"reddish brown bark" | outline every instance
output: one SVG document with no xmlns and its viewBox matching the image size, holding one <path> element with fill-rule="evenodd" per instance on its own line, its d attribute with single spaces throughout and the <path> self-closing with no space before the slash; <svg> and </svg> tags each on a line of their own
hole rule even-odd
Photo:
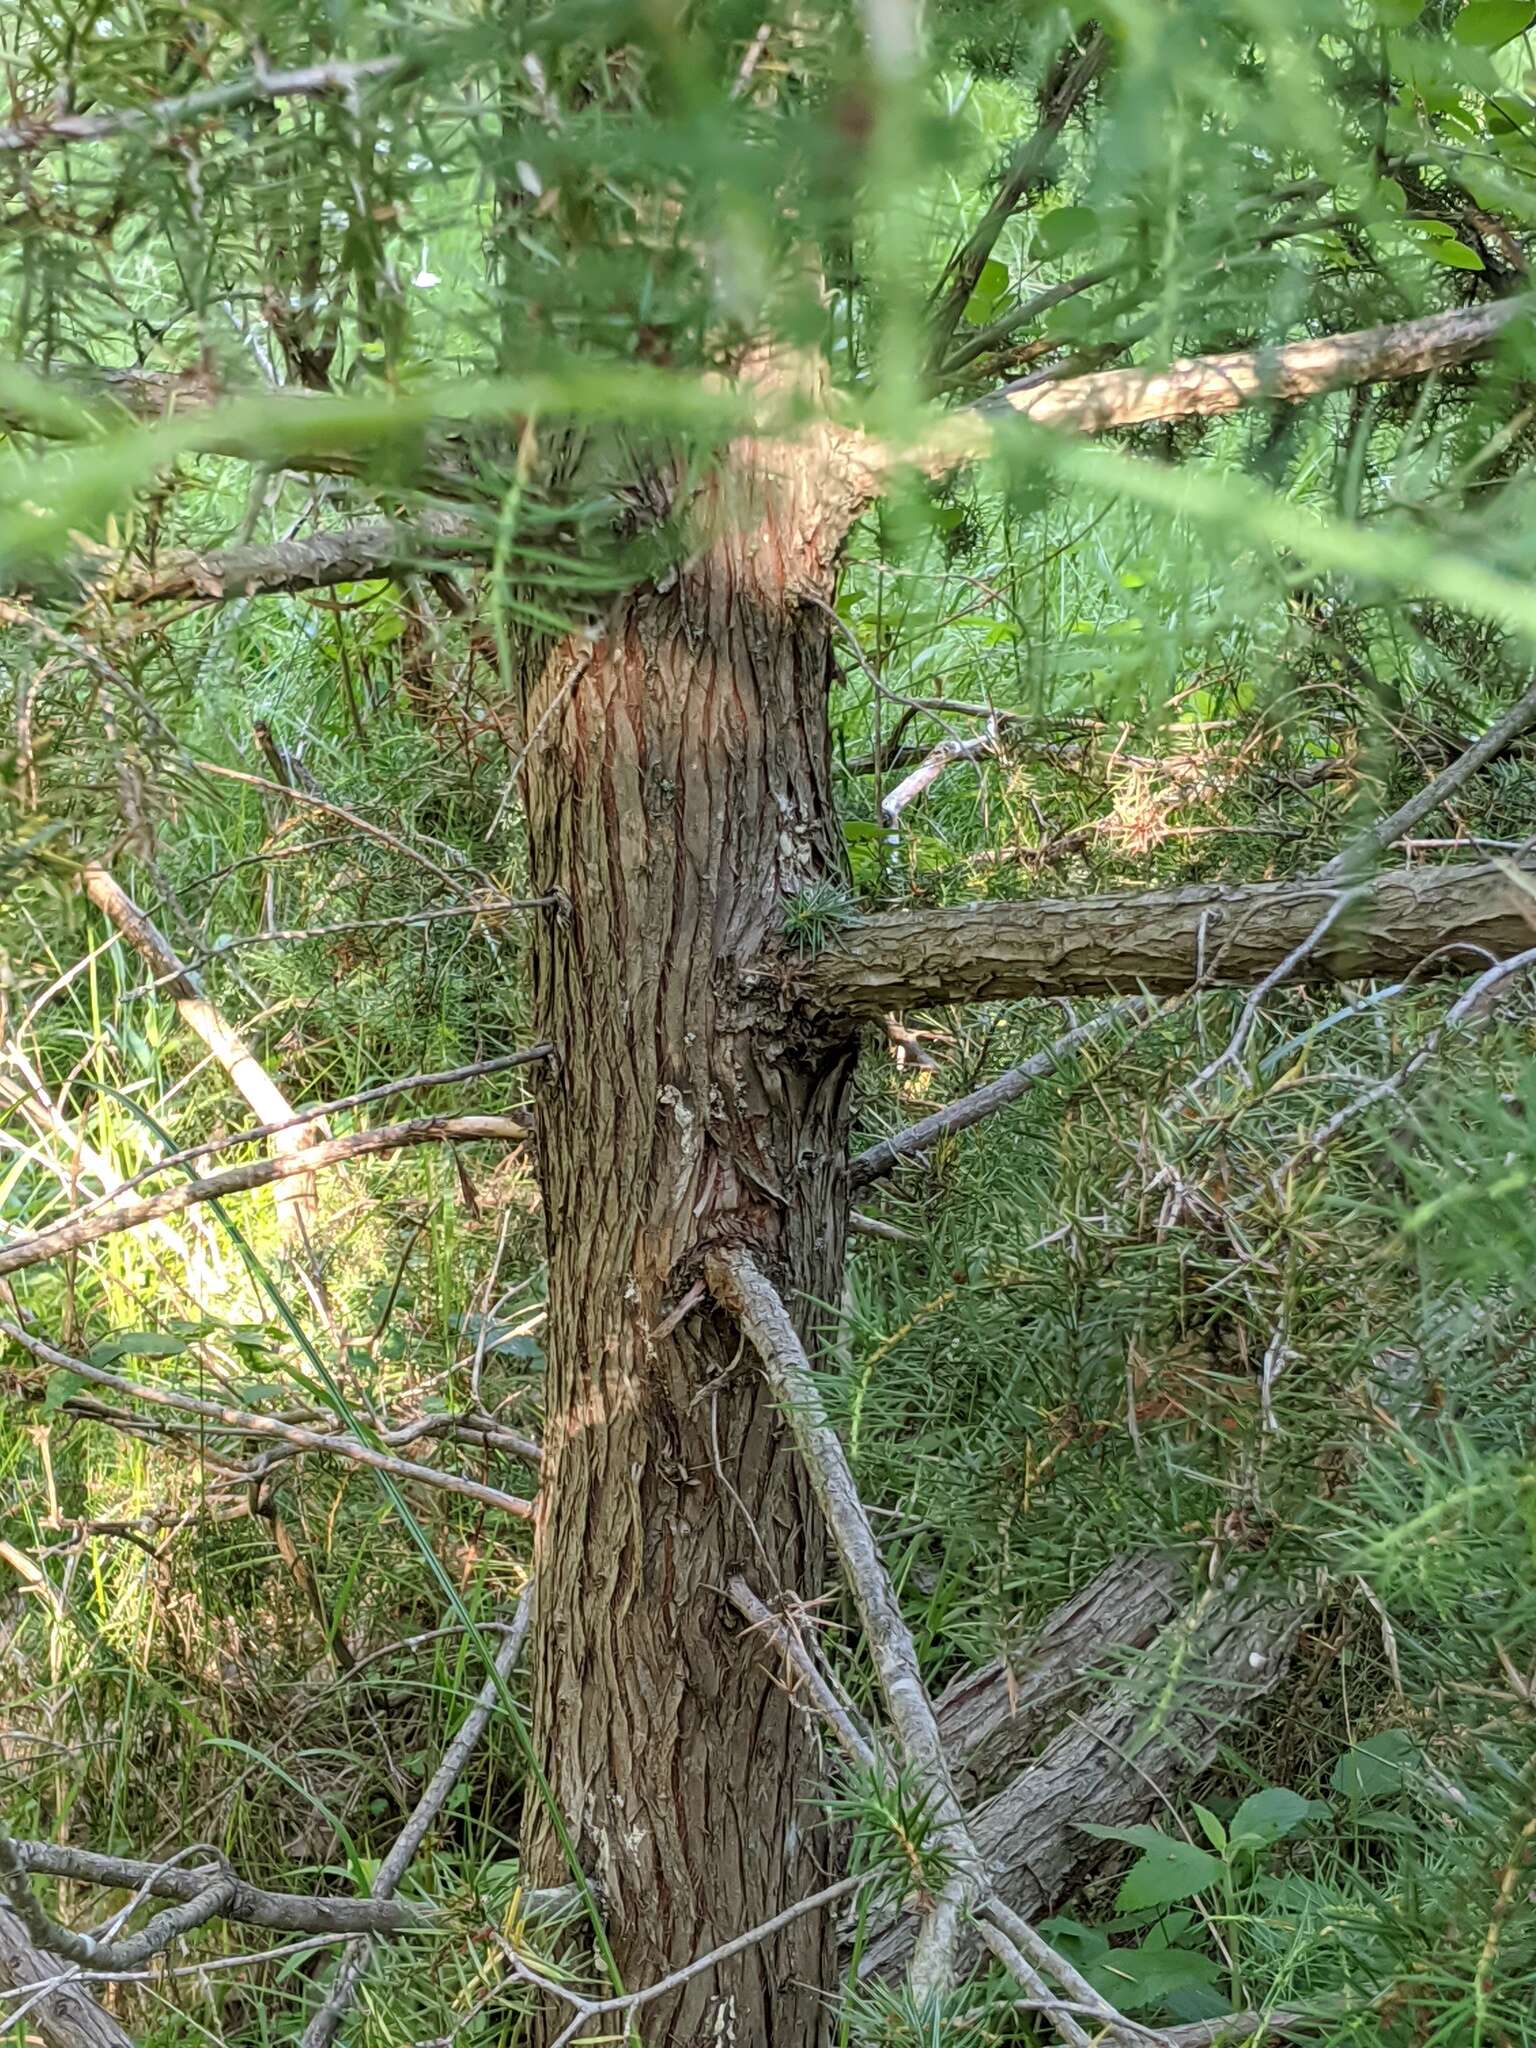
<svg viewBox="0 0 1536 2048">
<path fill-rule="evenodd" d="M 829 652 L 823 611 L 851 499 L 831 435 L 811 446 L 741 454 L 704 509 L 711 535 L 677 577 L 625 596 L 595 639 L 568 641 L 541 670 L 528 702 L 527 810 L 535 887 L 561 899 L 543 918 L 532 967 L 541 1034 L 556 1048 L 540 1086 L 540 1152 L 549 1247 L 550 1318 L 533 1678 L 535 1740 L 584 1867 L 599 1886 L 624 1985 L 635 1989 L 817 1890 L 825 1881 L 815 1734 L 766 1672 L 723 1594 L 732 1572 L 804 1594 L 821 1580 L 823 1535 L 777 1414 L 729 1319 L 705 1303 L 674 1319 L 714 1246 L 749 1245 L 793 1301 L 807 1336 L 840 1287 L 851 1039 L 845 1025 L 790 1043 L 740 998 L 736 971 L 780 928 L 784 898 L 841 872 L 825 712 Z M 830 1923 L 814 1914 L 645 2011 L 647 2043 L 815 2048 L 835 1967 Z M 546 1817 L 533 1810 L 524 1844 L 530 1883 L 568 1876 Z"/>
</svg>

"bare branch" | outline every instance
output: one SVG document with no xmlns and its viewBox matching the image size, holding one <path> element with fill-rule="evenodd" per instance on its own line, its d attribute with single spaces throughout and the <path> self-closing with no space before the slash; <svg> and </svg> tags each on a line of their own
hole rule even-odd
<svg viewBox="0 0 1536 2048">
<path fill-rule="evenodd" d="M 758 1633 L 777 1648 L 818 1715 L 825 1721 L 847 1757 L 860 1769 L 874 1771 L 878 1762 L 871 1744 L 837 1696 L 787 1616 L 777 1615 L 762 1602 L 739 1573 L 729 1580 L 726 1591 L 732 1603 Z"/>
<path fill-rule="evenodd" d="M 183 550 L 163 556 L 149 569 L 114 565 L 103 574 L 92 564 L 77 563 L 77 572 L 89 577 L 93 595 L 112 603 L 138 606 L 175 601 L 199 603 L 299 591 L 425 573 L 437 564 L 488 554 L 491 542 L 477 522 L 441 512 L 426 514 L 410 524 L 385 520 L 268 543 L 235 545 L 209 550 Z"/>
<path fill-rule="evenodd" d="M 856 1190 L 890 1173 L 904 1161 L 919 1155 L 944 1138 L 960 1133 L 1021 1098 L 1036 1083 L 1050 1076 L 1068 1057 L 1112 1026 L 1144 1011 L 1147 1005 L 1138 998 L 1114 1006 L 1084 1025 L 1065 1034 L 1046 1049 L 961 1098 L 868 1147 L 849 1162 L 849 1186 Z"/>
<path fill-rule="evenodd" d="M 936 1834 L 952 1864 L 951 1876 L 923 1919 L 913 1963 L 912 1986 L 920 1999 L 942 1991 L 951 1980 L 960 1917 L 981 1881 L 977 1862 L 950 1775 L 934 1709 L 922 1681 L 917 1654 L 839 1440 L 825 1414 L 818 1385 L 783 1301 L 746 1251 L 724 1251 L 711 1256 L 705 1268 L 711 1291 L 734 1315 L 759 1356 L 766 1378 L 784 1409 L 858 1609 L 900 1752 L 936 1822 Z"/>
<path fill-rule="evenodd" d="M 1357 867 L 1363 867 L 1413 831 L 1421 821 L 1445 804 L 1470 778 L 1499 757 L 1536 722 L 1536 679 L 1509 710 L 1425 787 L 1369 829 L 1356 844 L 1342 850 L 1321 872 L 1328 879 L 1347 875 Z"/>
<path fill-rule="evenodd" d="M 320 1122 L 336 1114 L 403 1095 L 510 1071 L 548 1058 L 553 1047 L 538 1045 L 518 1051 L 449 1069 L 415 1074 L 295 1111 L 282 1121 L 258 1125 L 161 1156 L 90 1203 L 82 1204 L 73 1214 L 77 1217 L 113 1201 L 155 1175 L 193 1163 L 199 1159 Z M 5 1082 L 0 1078 L 0 1101 L 5 1100 Z"/>
<path fill-rule="evenodd" d="M 115 109 L 87 115 L 58 113 L 27 117 L 0 129 L 0 154 L 35 154 L 51 148 L 106 140 L 123 134 L 163 134 L 168 138 L 184 126 L 249 105 L 285 100 L 330 97 L 354 100 L 364 85 L 397 77 L 407 67 L 404 57 L 386 56 L 358 62 L 325 64 L 276 73 L 259 66 L 244 76 L 199 91 L 150 102 L 141 107 Z"/>
<path fill-rule="evenodd" d="M 1106 64 L 1110 41 L 1101 27 L 1093 29 L 1081 51 L 1069 44 L 1057 57 L 1041 98 L 1038 126 L 1017 149 L 986 213 L 949 261 L 935 291 L 929 347 L 931 368 L 937 369 L 945 359 L 955 331 L 1001 232 L 1024 199 L 1044 182 L 1047 167 L 1064 126 Z"/>
<path fill-rule="evenodd" d="M 437 1917 L 430 1905 L 271 1892 L 238 1880 L 219 1916 L 236 1923 L 285 1932 L 348 1934 L 360 1932 L 399 1934 L 431 1926 Z M 17 1840 L 13 1845 L 27 1873 L 142 1893 L 146 1896 L 186 1901 L 200 1897 L 218 1871 L 109 1856 L 48 1842 Z"/>
<path fill-rule="evenodd" d="M 291 1104 L 244 1039 L 211 1003 L 196 977 L 184 966 L 165 937 L 106 869 L 92 862 L 81 871 L 87 897 L 167 986 L 182 1020 L 211 1053 L 250 1108 L 272 1126 L 274 1158 L 290 1159 L 303 1149 L 305 1142 Z M 298 1238 L 314 1218 L 314 1185 L 311 1176 L 301 1175 L 296 1186 L 278 1196 L 278 1220 L 285 1237 Z M 128 1207 L 118 1204 L 117 1214 L 128 1215 Z"/>
<path fill-rule="evenodd" d="M 390 1455 L 356 1437 L 323 1432 L 168 1389 L 137 1383 L 51 1346 L 7 1319 L 0 1318 L 0 1333 L 40 1362 L 149 1405 L 203 1418 L 219 1428 L 240 1435 L 269 1437 L 300 1451 L 335 1456 L 386 1473 L 402 1481 L 420 1483 L 470 1499 L 523 1519 L 534 1517 L 533 1503 L 457 1474 Z"/>
<path fill-rule="evenodd" d="M 194 1206 L 299 1176 L 309 1175 L 356 1158 L 390 1152 L 418 1144 L 493 1141 L 521 1144 L 527 1140 L 526 1126 L 512 1117 L 485 1115 L 423 1117 L 302 1146 L 285 1155 L 231 1166 L 165 1191 L 106 1211 L 67 1219 L 43 1232 L 0 1246 L 0 1275 L 12 1273 Z"/>
<path fill-rule="evenodd" d="M 1175 995 L 1199 986 L 1248 986 L 1269 974 L 1314 932 L 1339 895 L 1338 884 L 1313 877 L 1278 883 L 1228 885 L 1072 899 L 1040 899 L 906 912 L 857 920 L 840 930 L 826 949 L 796 966 L 800 990 L 823 1009 L 872 1016 L 934 1004 L 1135 991 Z M 1466 974 L 1472 959 L 1515 953 L 1530 941 L 1536 907 L 1503 865 L 1487 864 L 1407 870 L 1379 877 L 1361 890 L 1327 941 L 1296 967 L 1296 979 L 1322 981 L 1423 972 Z"/>
<path fill-rule="evenodd" d="M 1360 384 L 1419 376 L 1453 367 L 1485 352 L 1513 323 L 1530 319 L 1536 299 L 1521 296 L 1399 323 L 1250 350 L 1175 360 L 1164 367 L 1108 370 L 1045 385 L 1022 383 L 1003 387 L 971 408 L 973 415 L 988 420 L 1015 415 L 1041 424 L 1093 433 L 1182 418 L 1219 415 L 1259 402 L 1296 402 Z"/>
<path fill-rule="evenodd" d="M 136 2048 L 132 2038 L 70 1973 L 60 1973 L 56 1961 L 29 1940 L 19 1919 L 0 1904 L 0 1982 L 6 1986 L 10 2003 L 3 2022 L 8 2031 L 23 2027 L 22 2038 L 43 2048 Z"/>
<path fill-rule="evenodd" d="M 34 1896 L 27 1874 L 27 1866 L 11 1836 L 0 1832 L 0 1889 L 35 1945 L 72 1963 L 109 1970 L 133 1969 L 171 1946 L 177 1939 L 221 1914 L 235 1893 L 235 1878 L 225 1869 L 215 1872 L 195 1895 L 157 1915 L 139 1932 L 113 1942 L 73 1931 L 52 1920 Z"/>
<path fill-rule="evenodd" d="M 381 1862 L 369 1891 L 374 1904 L 391 1899 L 446 1801 L 463 1774 L 523 1652 L 532 1623 L 535 1594 L 531 1586 L 523 1594 L 514 1621 L 495 1658 L 493 1668 L 396 1841 Z M 370 1937 L 365 1933 L 349 1944 L 340 1961 L 330 1990 L 305 2031 L 301 2048 L 329 2048 L 366 1973 L 372 1950 Z"/>
</svg>

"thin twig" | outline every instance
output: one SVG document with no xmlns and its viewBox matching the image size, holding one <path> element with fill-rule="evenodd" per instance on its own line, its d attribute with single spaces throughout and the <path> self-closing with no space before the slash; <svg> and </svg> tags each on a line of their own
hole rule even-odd
<svg viewBox="0 0 1536 2048">
<path fill-rule="evenodd" d="M 1483 767 L 1497 758 L 1536 722 L 1536 679 L 1509 710 L 1425 787 L 1338 854 L 1321 870 L 1324 878 L 1332 878 L 1367 864 L 1377 854 L 1385 851 L 1446 802 Z"/>
<path fill-rule="evenodd" d="M 0 1247 L 0 1276 L 14 1272 L 197 1205 L 301 1175 L 306 1175 L 358 1158 L 421 1144 L 493 1141 L 522 1144 L 528 1136 L 524 1126 L 512 1118 L 496 1116 L 443 1116 L 426 1117 L 349 1134 L 305 1147 L 282 1157 L 260 1159 L 231 1167 L 108 1211 L 66 1220 L 40 1233 Z"/>
<path fill-rule="evenodd" d="M 522 1654 L 533 1619 L 534 1593 L 531 1587 L 523 1593 L 513 1624 L 496 1656 L 493 1669 L 397 1839 L 381 1863 L 370 1887 L 370 1898 L 377 1903 L 391 1898 L 465 1769 Z M 371 1936 L 363 1935 L 351 1942 L 339 1961 L 333 1983 L 305 2031 L 301 2048 L 330 2048 L 367 1970 L 372 1952 Z"/>
<path fill-rule="evenodd" d="M 739 1573 L 728 1581 L 726 1591 L 732 1603 L 753 1627 L 778 1648 L 811 1700 L 816 1712 L 824 1719 L 848 1759 L 861 1769 L 872 1772 L 879 1768 L 875 1751 L 822 1673 L 786 1617 L 775 1614 L 753 1591 Z"/>
<path fill-rule="evenodd" d="M 51 1346 L 8 1320 L 0 1317 L 0 1334 L 45 1364 L 148 1404 L 203 1418 L 217 1428 L 238 1434 L 271 1437 L 297 1450 L 335 1456 L 382 1471 L 404 1481 L 420 1483 L 476 1501 L 522 1519 L 534 1517 L 533 1503 L 460 1475 L 392 1456 L 352 1436 L 324 1433 L 197 1397 L 132 1381 Z"/>
</svg>

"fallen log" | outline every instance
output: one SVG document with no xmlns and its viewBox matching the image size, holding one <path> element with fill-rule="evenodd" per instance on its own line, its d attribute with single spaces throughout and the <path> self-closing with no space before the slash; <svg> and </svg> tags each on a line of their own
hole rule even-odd
<svg viewBox="0 0 1536 2048">
<path fill-rule="evenodd" d="M 1226 1730 L 1279 1684 L 1313 1604 L 1308 1593 L 1238 1581 L 1213 1589 L 1185 1614 L 1166 1625 L 1133 1668 L 1082 1715 L 1074 1711 L 1040 1756 L 968 1815 L 971 1834 L 996 1894 L 1030 1922 L 1047 1916 L 1103 1862 L 1104 1845 L 1083 1831 L 1083 1823 L 1120 1826 L 1165 1816 L 1165 1797 L 1192 1783 L 1215 1759 Z M 877 1931 L 866 1947 L 859 1971 L 864 1979 L 894 1979 L 905 1967 L 916 1933 L 916 1916 L 905 1914 Z M 981 1943 L 972 1927 L 962 1937 L 962 1962 L 975 1965 Z"/>
</svg>

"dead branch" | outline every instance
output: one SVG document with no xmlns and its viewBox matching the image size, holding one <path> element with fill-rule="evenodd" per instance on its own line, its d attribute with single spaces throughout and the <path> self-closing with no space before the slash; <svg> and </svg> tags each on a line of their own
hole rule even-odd
<svg viewBox="0 0 1536 2048">
<path fill-rule="evenodd" d="M 226 1868 L 215 1871 L 196 1894 L 152 1918 L 142 1930 L 117 1940 L 106 1940 L 63 1927 L 46 1913 L 31 1888 L 26 1865 L 10 1835 L 0 1833 L 0 1889 L 34 1946 L 78 1965 L 106 1970 L 130 1970 L 167 1949 L 178 1939 L 221 1914 L 234 1894 L 235 1880 Z"/>
<path fill-rule="evenodd" d="M 792 1679 L 791 1691 L 797 1693 L 802 1687 L 815 1713 L 827 1724 L 849 1761 L 864 1772 L 877 1769 L 876 1753 L 868 1739 L 830 1685 L 788 1614 L 778 1615 L 766 1606 L 739 1574 L 729 1580 L 726 1591 L 732 1603 L 762 1637 L 777 1648 Z"/>
<path fill-rule="evenodd" d="M 1037 127 L 1018 147 L 983 218 L 948 262 L 935 290 L 929 345 L 930 367 L 936 371 L 947 355 L 956 328 L 1001 232 L 1024 199 L 1044 181 L 1047 167 L 1065 124 L 1100 74 L 1108 58 L 1110 42 L 1102 28 L 1093 29 L 1081 51 L 1069 44 L 1057 58 L 1042 96 Z"/>
<path fill-rule="evenodd" d="M 183 95 L 156 100 L 139 107 L 114 109 L 87 115 L 54 112 L 25 117 L 0 130 L 0 154 L 36 154 L 51 148 L 106 140 L 123 134 L 162 133 L 168 137 L 185 126 L 253 104 L 327 97 L 355 100 L 363 86 L 396 77 L 407 67 L 404 57 L 387 56 L 351 63 L 329 63 L 283 72 L 268 71 L 262 64 L 239 78 Z"/>
<path fill-rule="evenodd" d="M 89 899 L 168 988 L 181 1019 L 210 1052 L 251 1109 L 272 1127 L 274 1159 L 293 1159 L 304 1147 L 304 1136 L 294 1128 L 299 1120 L 291 1104 L 247 1043 L 209 1000 L 197 978 L 185 967 L 165 937 L 106 869 L 92 862 L 82 869 L 82 881 Z M 312 1176 L 301 1173 L 295 1186 L 278 1194 L 278 1221 L 284 1236 L 299 1240 L 315 1219 L 315 1191 Z M 117 1214 L 128 1215 L 129 1205 L 118 1205 Z"/>
<path fill-rule="evenodd" d="M 40 1233 L 0 1247 L 0 1276 L 58 1257 L 109 1236 L 201 1204 L 301 1175 L 310 1175 L 349 1160 L 427 1143 L 526 1142 L 526 1128 L 510 1116 L 438 1115 L 354 1133 L 300 1147 L 283 1156 L 239 1164 L 106 1212 L 68 1219 Z"/>
<path fill-rule="evenodd" d="M 162 1156 L 123 1181 L 114 1183 L 109 1193 L 80 1206 L 72 1215 L 80 1216 L 122 1196 L 155 1175 L 188 1165 L 211 1155 L 261 1141 L 290 1130 L 300 1129 L 338 1114 L 400 1096 L 510 1071 L 546 1059 L 552 1050 L 547 1044 L 449 1069 L 421 1073 L 382 1083 L 348 1096 L 294 1110 L 285 1121 L 258 1125 Z M 8 1084 L 0 1076 L 0 1104 L 6 1100 Z"/>
<path fill-rule="evenodd" d="M 1243 351 L 1179 359 L 1163 367 L 1108 370 L 1041 386 L 1025 381 L 1001 388 L 971 408 L 972 415 L 989 421 L 1014 415 L 1039 423 L 1091 434 L 1187 417 L 1220 415 L 1260 401 L 1293 403 L 1363 383 L 1419 376 L 1460 364 L 1486 351 L 1513 323 L 1530 318 L 1536 299 L 1521 296 L 1399 323 Z"/>
<path fill-rule="evenodd" d="M 437 564 L 486 555 L 491 544 L 483 529 L 468 517 L 428 512 L 410 524 L 384 520 L 291 539 L 206 550 L 183 550 L 160 557 L 150 569 L 112 566 L 104 573 L 93 564 L 76 563 L 77 571 L 89 581 L 93 595 L 110 603 L 137 606 L 169 602 L 210 603 L 421 574 Z"/>
<path fill-rule="evenodd" d="M 800 989 L 812 1004 L 861 1016 L 956 1002 L 1147 991 L 1167 995 L 1215 985 L 1245 986 L 1263 979 L 1314 931 L 1340 894 L 1338 884 L 1312 877 L 1277 883 L 1227 885 L 1071 899 L 1042 899 L 894 913 L 852 921 L 824 950 L 795 967 Z M 1426 972 L 1465 975 L 1472 959 L 1513 954 L 1530 941 L 1536 905 L 1504 864 L 1404 870 L 1376 878 L 1361 889 L 1328 941 L 1297 967 L 1297 979 L 1336 980 Z"/>
<path fill-rule="evenodd" d="M 712 1293 L 737 1319 L 783 1409 L 841 1561 L 866 1636 L 899 1751 L 936 1823 L 935 1834 L 951 1864 L 951 1875 L 923 1917 L 913 1958 L 912 1985 L 918 1998 L 929 1998 L 949 1987 L 961 1916 L 980 1885 L 980 1875 L 950 1774 L 934 1710 L 922 1682 L 917 1655 L 836 1432 L 826 1418 L 820 1393 L 799 1336 L 780 1297 L 747 1252 L 726 1250 L 707 1261 L 706 1274 Z"/>
<path fill-rule="evenodd" d="M 355 1437 L 318 1431 L 176 1391 L 135 1382 L 53 1347 L 10 1321 L 0 1317 L 0 1334 L 42 1363 L 149 1405 L 201 1418 L 218 1429 L 236 1434 L 272 1438 L 299 1451 L 335 1456 L 386 1473 L 402 1481 L 420 1483 L 476 1501 L 522 1519 L 533 1518 L 534 1504 L 460 1475 L 392 1456 Z"/>
<path fill-rule="evenodd" d="M 970 1827 L 998 1898 L 1031 1921 L 1049 1913 L 1097 1865 L 1103 1847 L 1081 1831 L 1080 1822 L 1126 1825 L 1159 1813 L 1166 1794 L 1210 1766 L 1231 1723 L 1265 1697 L 1283 1677 L 1299 1633 L 1316 1602 L 1314 1591 L 1247 1585 L 1234 1577 L 1165 1627 L 1134 1667 L 1083 1714 L 1069 1713 L 1067 1724 L 1040 1755 L 970 1815 Z M 883 1979 L 899 1975 L 912 1951 L 916 1928 L 908 1915 L 876 1933 L 866 1948 L 861 1973 Z M 975 1957 L 976 1937 L 968 1935 L 961 1960 Z"/>
<path fill-rule="evenodd" d="M 1359 840 L 1336 855 L 1322 871 L 1323 878 L 1332 879 L 1369 865 L 1371 860 L 1409 834 L 1425 818 L 1445 804 L 1473 775 L 1498 758 L 1536 722 L 1536 681 L 1532 682 L 1516 703 L 1479 738 L 1420 791 L 1369 829 Z"/>
<path fill-rule="evenodd" d="M 133 2039 L 91 1995 L 87 1986 L 60 1978 L 56 1959 L 30 1942 L 19 1918 L 0 1904 L 0 1981 L 17 2000 L 3 2016 L 8 2032 L 15 2024 L 25 2028 L 23 2038 L 44 2048 L 136 2048 Z"/>
<path fill-rule="evenodd" d="M 531 1586 L 523 1594 L 512 1625 L 496 1655 L 492 1671 L 459 1728 L 401 1832 L 380 1865 L 369 1891 L 373 1904 L 390 1900 L 469 1762 L 523 1652 L 532 1623 L 535 1594 Z M 301 2048 L 330 2048 L 367 1970 L 372 1951 L 371 1935 L 365 1933 L 350 1942 L 339 1961 L 331 1987 L 305 2031 Z"/>
<path fill-rule="evenodd" d="M 1058 1039 L 1053 1045 L 963 1097 L 870 1146 L 850 1160 L 849 1185 L 854 1191 L 894 1171 L 902 1162 L 920 1154 L 944 1138 L 960 1133 L 1021 1098 L 1036 1083 L 1050 1076 L 1068 1057 L 1116 1023 L 1145 1010 L 1146 1005 L 1136 998 L 1116 1006 Z"/>
</svg>

